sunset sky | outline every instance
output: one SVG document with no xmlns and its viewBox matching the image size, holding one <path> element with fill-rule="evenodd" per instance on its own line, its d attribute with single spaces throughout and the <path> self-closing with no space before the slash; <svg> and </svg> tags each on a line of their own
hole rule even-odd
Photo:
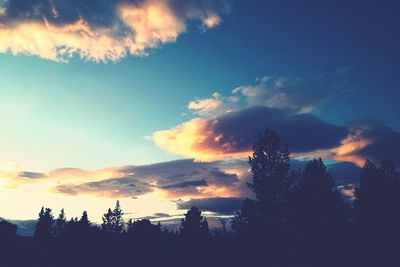
<svg viewBox="0 0 400 267">
<path fill-rule="evenodd" d="M 67 0 L 0 0 L 0 190 L 0 217 L 12 219 L 34 219 L 42 206 L 51 207 L 56 214 L 64 207 L 68 216 L 79 216 L 85 208 L 91 220 L 99 222 L 103 213 L 119 199 L 128 219 L 149 216 L 166 219 L 181 214 L 191 205 L 196 205 L 206 211 L 222 215 L 231 214 L 242 198 L 252 196 L 245 183 L 250 179 L 246 157 L 251 154 L 251 145 L 265 128 L 276 130 L 290 149 L 296 166 L 311 157 L 323 157 L 341 187 L 356 181 L 356 173 L 367 158 L 377 162 L 391 158 L 399 167 L 400 133 L 399 85 L 400 69 L 400 29 L 399 4 L 394 1 L 327 1 L 139 0 L 89 1 Z"/>
</svg>

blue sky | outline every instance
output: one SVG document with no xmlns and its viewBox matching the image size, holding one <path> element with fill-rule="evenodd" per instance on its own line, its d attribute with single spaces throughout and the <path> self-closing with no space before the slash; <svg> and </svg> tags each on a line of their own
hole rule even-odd
<svg viewBox="0 0 400 267">
<path fill-rule="evenodd" d="M 189 7 L 178 1 L 145 1 L 142 6 L 135 1 L 114 1 L 124 26 L 132 27 L 131 47 L 122 46 L 118 34 L 108 35 L 103 32 L 108 22 L 95 21 L 89 12 L 95 12 L 101 18 L 105 7 L 93 8 L 75 3 L 77 10 L 81 10 L 85 26 L 80 25 L 69 10 L 55 1 L 48 14 L 45 7 L 39 14 L 30 12 L 40 1 L 3 0 L 0 39 L 12 35 L 0 45 L 0 115 L 3 122 L 0 126 L 0 161 L 8 177 L 10 171 L 29 171 L 47 174 L 56 169 L 68 167 L 92 170 L 129 165 L 145 165 L 179 159 L 193 158 L 205 161 L 205 154 L 196 158 L 198 152 L 219 154 L 211 160 L 227 160 L 233 158 L 242 158 L 249 148 L 235 147 L 229 152 L 200 144 L 197 152 L 181 150 L 179 146 L 197 143 L 186 140 L 186 130 L 196 128 L 195 134 L 202 135 L 198 122 L 214 134 L 220 131 L 223 137 L 229 134 L 220 129 L 210 129 L 203 125 L 213 121 L 229 121 L 224 112 L 233 111 L 239 123 L 243 110 L 254 108 L 253 100 L 247 92 L 256 92 L 261 97 L 267 97 L 261 105 L 269 109 L 278 109 L 286 120 L 301 124 L 308 118 L 298 117 L 305 109 L 309 120 L 319 120 L 329 125 L 346 128 L 348 138 L 339 134 L 332 139 L 332 146 L 315 147 L 314 151 L 306 151 L 302 148 L 295 152 L 313 156 L 324 155 L 326 160 L 349 161 L 357 164 L 366 158 L 380 159 L 383 155 L 373 144 L 383 145 L 384 140 L 400 140 L 398 99 L 400 99 L 399 80 L 400 43 L 398 9 L 397 1 L 335 1 L 329 2 L 267 1 L 201 1 Z M 99 39 L 87 45 L 81 34 L 65 31 L 64 26 L 88 28 L 99 36 L 103 34 L 126 52 L 115 51 L 110 47 L 92 47 Z M 148 13 L 162 11 L 161 24 L 150 19 L 144 26 L 128 16 L 140 10 Z M 195 109 L 188 108 L 189 102 L 207 100 L 219 106 L 210 112 L 199 106 Z M 61 44 L 46 46 L 46 42 L 63 42 L 63 37 L 54 37 L 61 30 L 63 36 L 74 39 Z M 170 138 L 175 135 L 182 139 L 167 144 L 158 138 Z M 60 52 L 63 47 L 71 48 L 72 57 Z M 24 34 L 18 26 L 28 26 L 29 34 Z M 232 93 L 232 89 L 243 86 L 248 89 Z M 111 51 L 116 58 L 102 58 Z M 284 99 L 280 93 L 278 83 L 283 85 Z M 228 194 L 225 197 L 239 197 L 242 193 Z M 234 97 L 240 99 L 237 105 L 231 101 Z M 149 27 L 158 32 L 152 37 Z M 262 110 L 263 114 L 271 114 L 272 110 Z M 189 194 L 179 196 L 192 198 L 197 196 Z M 396 156 L 397 149 L 387 154 Z M 102 179 L 93 177 L 90 182 Z M 171 25 L 163 29 L 163 23 Z M 138 41 L 141 33 L 144 41 Z M 133 45 L 144 46 L 142 50 Z M 264 77 L 273 77 L 272 82 Z M 348 147 L 357 148 L 348 152 Z"/>
</svg>

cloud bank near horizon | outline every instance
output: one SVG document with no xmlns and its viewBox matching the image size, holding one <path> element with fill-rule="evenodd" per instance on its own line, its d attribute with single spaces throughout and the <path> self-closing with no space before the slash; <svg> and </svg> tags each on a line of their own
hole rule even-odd
<svg viewBox="0 0 400 267">
<path fill-rule="evenodd" d="M 0 2 L 0 53 L 24 54 L 33 55 L 46 59 L 56 61 L 66 61 L 75 55 L 83 59 L 97 62 L 104 61 L 116 61 L 128 55 L 138 56 L 147 54 L 149 49 L 156 48 L 164 44 L 175 42 L 179 35 L 187 31 L 189 21 L 195 21 L 202 31 L 218 26 L 221 22 L 221 15 L 229 8 L 224 1 L 217 1 L 139 0 L 86 1 L 79 1 L 51 0 L 47 1 L 37 0 L 6 0 Z"/>
</svg>

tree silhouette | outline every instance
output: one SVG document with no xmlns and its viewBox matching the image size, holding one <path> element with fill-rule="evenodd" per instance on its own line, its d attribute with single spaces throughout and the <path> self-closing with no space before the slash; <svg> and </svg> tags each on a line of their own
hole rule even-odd
<svg viewBox="0 0 400 267">
<path fill-rule="evenodd" d="M 134 237 L 142 240 L 146 238 L 153 238 L 153 239 L 158 235 L 159 235 L 161 231 L 159 223 L 158 225 L 153 225 L 149 219 L 143 219 L 134 221 L 130 219 L 127 224 L 127 232 L 129 235 L 133 235 Z"/>
<path fill-rule="evenodd" d="M 37 240 L 42 241 L 44 242 L 49 240 L 52 236 L 52 229 L 54 221 L 54 217 L 53 217 L 51 209 L 42 207 L 40 212 L 39 214 L 39 218 L 35 228 L 34 237 Z"/>
<path fill-rule="evenodd" d="M 285 219 L 285 207 L 287 203 L 290 189 L 291 189 L 293 183 L 292 178 L 289 174 L 290 164 L 289 152 L 286 146 L 282 146 L 278 135 L 274 131 L 266 130 L 259 138 L 253 146 L 253 156 L 248 158 L 253 178 L 252 182 L 248 184 L 249 188 L 254 192 L 258 202 L 260 215 L 265 219 L 267 218 L 272 224 L 279 224 L 282 219 Z"/>
<path fill-rule="evenodd" d="M 343 206 L 339 192 L 338 192 L 331 176 L 326 170 L 326 167 L 321 158 L 309 161 L 306 165 L 304 170 L 301 175 L 297 185 L 293 191 L 290 203 L 294 213 L 293 221 L 291 222 L 294 226 L 302 229 L 309 228 L 315 229 L 317 227 L 335 222 L 341 216 L 337 213 L 341 211 Z"/>
<path fill-rule="evenodd" d="M 123 216 L 124 214 L 120 206 L 120 202 L 117 199 L 115 207 L 112 211 L 109 207 L 108 212 L 103 215 L 102 231 L 109 233 L 118 234 L 122 233 L 124 230 L 124 223 Z"/>
<path fill-rule="evenodd" d="M 183 236 L 187 238 L 198 238 L 205 237 L 209 234 L 209 230 L 208 223 L 205 217 L 203 217 L 201 211 L 196 207 L 191 207 L 187 212 L 184 216 L 186 216 L 182 219 L 181 224 L 180 231 Z"/>
<path fill-rule="evenodd" d="M 400 238 L 400 174 L 391 161 L 385 161 L 378 167 L 372 162 L 367 160 L 364 166 L 360 179 L 360 184 L 355 190 L 355 199 L 354 203 L 355 209 L 355 221 L 358 235 L 356 241 L 359 248 L 359 260 L 363 260 L 367 263 L 371 263 L 382 264 L 382 266 L 394 266 L 393 263 L 398 261 L 397 257 L 398 253 L 397 249 Z"/>
<path fill-rule="evenodd" d="M 232 221 L 232 228 L 239 237 L 250 237 L 257 233 L 258 225 L 258 211 L 257 206 L 255 201 L 247 198 L 242 202 L 240 211 L 237 212 Z"/>
<path fill-rule="evenodd" d="M 306 165 L 295 188 L 292 193 L 289 204 L 292 213 L 290 219 L 290 224 L 295 234 L 295 239 L 293 243 L 296 247 L 298 257 L 306 258 L 313 261 L 306 264 L 310 266 L 333 265 L 333 259 L 327 264 L 326 259 L 334 248 L 335 246 L 339 246 L 338 239 L 342 231 L 345 220 L 343 203 L 330 174 L 326 172 L 326 167 L 321 158 L 309 161 Z"/>
<path fill-rule="evenodd" d="M 83 211 L 82 215 L 79 221 L 79 224 L 84 228 L 89 229 L 91 227 L 91 223 L 88 217 L 88 215 L 86 211 Z"/>
<path fill-rule="evenodd" d="M 54 229 L 53 227 L 53 232 L 54 236 L 58 236 L 62 235 L 65 229 L 67 222 L 65 214 L 64 209 L 61 209 L 60 213 L 58 217 L 55 222 Z"/>
</svg>

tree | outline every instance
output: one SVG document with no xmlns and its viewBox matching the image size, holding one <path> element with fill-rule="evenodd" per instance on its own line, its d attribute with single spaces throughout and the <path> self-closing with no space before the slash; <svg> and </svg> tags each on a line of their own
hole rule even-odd
<svg viewBox="0 0 400 267">
<path fill-rule="evenodd" d="M 89 219 L 88 220 L 88 215 L 86 211 L 83 211 L 83 213 L 79 221 L 79 223 L 83 228 L 90 229 L 91 225 L 91 223 Z"/>
<path fill-rule="evenodd" d="M 137 238 L 142 239 L 153 239 L 158 235 L 161 233 L 161 229 L 160 224 L 155 225 L 151 223 L 152 222 L 148 219 L 143 219 L 134 221 L 130 219 L 127 224 L 127 233 L 131 235 L 133 235 Z"/>
<path fill-rule="evenodd" d="M 64 209 L 61 209 L 60 213 L 57 219 L 56 219 L 53 231 L 54 236 L 58 236 L 62 235 L 65 229 L 67 222 L 65 214 Z"/>
<path fill-rule="evenodd" d="M 191 207 L 187 212 L 184 216 L 186 216 L 182 219 L 181 224 L 180 231 L 183 236 L 189 238 L 198 238 L 205 237 L 209 234 L 209 230 L 208 223 L 205 217 L 203 217 L 201 211 L 196 207 Z"/>
<path fill-rule="evenodd" d="M 120 206 L 120 203 L 117 199 L 115 207 L 112 211 L 109 207 L 107 213 L 105 213 L 103 217 L 102 230 L 109 233 L 118 234 L 122 233 L 124 230 L 124 223 L 123 216 L 124 214 Z"/>
<path fill-rule="evenodd" d="M 294 216 L 291 222 L 293 226 L 301 229 L 310 228 L 310 230 L 315 230 L 321 227 L 334 224 L 341 219 L 344 214 L 343 205 L 340 194 L 337 190 L 334 182 L 330 174 L 326 171 L 326 167 L 321 158 L 312 160 L 307 163 L 303 172 L 302 172 L 299 180 L 291 195 L 290 204 Z"/>
<path fill-rule="evenodd" d="M 285 208 L 288 200 L 289 192 L 292 186 L 293 182 L 292 178 L 289 174 L 290 164 L 289 152 L 286 146 L 281 145 L 280 139 L 276 132 L 267 129 L 259 138 L 257 142 L 253 146 L 253 156 L 248 158 L 253 178 L 252 182 L 247 184 L 254 193 L 258 202 L 260 214 L 264 220 L 267 216 L 269 220 L 281 220 L 285 219 Z M 280 223 L 276 221 L 275 223 Z"/>
<path fill-rule="evenodd" d="M 366 260 L 362 263 L 380 262 L 386 260 L 381 266 L 394 266 L 393 263 L 399 261 L 396 257 L 398 254 L 397 248 L 398 240 L 400 240 L 400 173 L 391 161 L 384 161 L 379 167 L 367 159 L 360 177 L 360 184 L 355 190 L 355 199 L 354 203 L 355 209 L 355 221 L 357 237 L 355 241 L 359 249 L 359 260 Z M 374 254 L 375 258 L 371 258 Z"/>
<path fill-rule="evenodd" d="M 327 171 L 325 166 L 321 158 L 309 161 L 306 165 L 304 170 L 301 174 L 298 182 L 291 195 L 289 204 L 291 215 L 289 222 L 295 239 L 290 243 L 295 246 L 294 250 L 296 251 L 299 257 L 305 257 L 308 262 L 304 265 L 315 266 L 327 266 L 330 264 L 335 265 L 332 259 L 328 264 L 326 261 L 333 249 L 337 250 L 341 246 L 343 229 L 345 221 L 345 210 L 339 193 L 331 176 Z"/>
<path fill-rule="evenodd" d="M 396 169 L 393 163 L 389 161 L 384 161 L 379 168 L 373 163 L 367 159 L 360 177 L 360 185 L 355 190 L 355 210 L 356 220 L 360 225 L 364 224 L 365 227 L 371 227 L 371 229 L 382 226 L 382 221 L 386 224 L 385 228 L 389 227 L 391 224 L 398 225 L 400 208 L 400 173 Z"/>
<path fill-rule="evenodd" d="M 258 213 L 256 203 L 255 201 L 247 198 L 242 202 L 240 211 L 237 212 L 232 221 L 232 228 L 236 234 L 240 237 L 250 237 L 250 238 L 256 234 L 258 226 L 256 226 L 258 218 Z"/>
<path fill-rule="evenodd" d="M 44 242 L 49 240 L 52 236 L 52 229 L 54 221 L 54 217 L 53 217 L 51 209 L 42 207 L 40 212 L 39 214 L 39 218 L 36 225 L 34 234 L 34 238 L 37 240 L 42 241 Z"/>
</svg>

